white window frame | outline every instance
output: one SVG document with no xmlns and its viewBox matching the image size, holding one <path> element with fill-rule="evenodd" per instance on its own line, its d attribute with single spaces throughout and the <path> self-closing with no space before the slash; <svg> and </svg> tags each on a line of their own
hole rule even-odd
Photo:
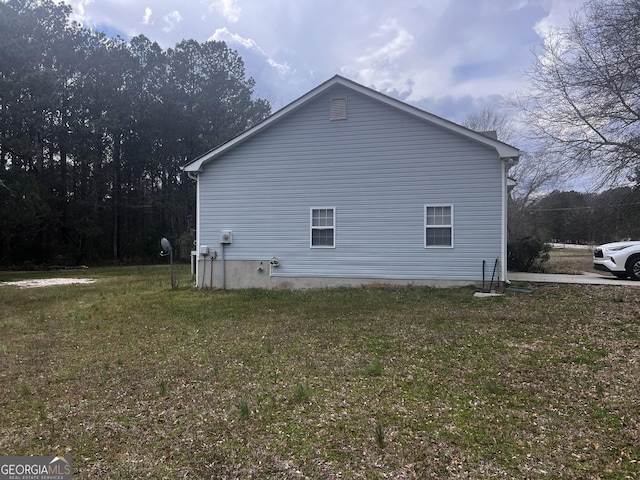
<svg viewBox="0 0 640 480">
<path fill-rule="evenodd" d="M 336 242 L 336 207 L 310 207 L 310 248 L 319 249 L 335 248 Z M 313 245 L 313 234 L 314 230 L 332 230 L 333 234 L 332 245 Z M 319 210 L 330 210 L 332 213 L 332 226 L 320 225 L 314 225 L 314 212 Z"/>
<path fill-rule="evenodd" d="M 424 234 L 424 248 L 432 249 L 447 248 L 454 248 L 454 204 L 424 204 L 424 226 L 423 230 Z M 427 245 L 427 230 L 430 228 L 449 228 L 451 232 L 451 241 L 450 245 Z M 450 224 L 427 225 L 427 213 L 429 208 L 438 208 L 443 207 L 450 208 Z"/>
</svg>

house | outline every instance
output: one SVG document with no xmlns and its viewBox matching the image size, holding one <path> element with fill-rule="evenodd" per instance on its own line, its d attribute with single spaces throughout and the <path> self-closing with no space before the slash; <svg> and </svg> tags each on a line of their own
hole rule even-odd
<svg viewBox="0 0 640 480">
<path fill-rule="evenodd" d="M 478 284 L 493 277 L 495 282 L 506 279 L 506 252 L 508 169 L 519 159 L 519 151 L 510 145 L 443 119 L 337 75 L 248 130 L 182 167 L 197 184 L 196 282 L 198 287 L 229 288 L 301 288 L 380 283 L 443 286 Z"/>
</svg>

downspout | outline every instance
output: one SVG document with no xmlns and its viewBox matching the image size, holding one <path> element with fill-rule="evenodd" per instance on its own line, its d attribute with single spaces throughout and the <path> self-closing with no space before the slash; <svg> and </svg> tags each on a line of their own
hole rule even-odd
<svg viewBox="0 0 640 480">
<path fill-rule="evenodd" d="M 188 171 L 187 175 L 189 179 L 196 181 L 196 269 L 195 273 L 196 281 L 196 287 L 200 288 L 204 288 L 206 269 L 206 256 L 201 263 L 200 247 L 201 243 L 200 238 L 200 185 L 198 172 Z M 202 278 L 202 284 L 199 284 L 199 279 Z M 200 270 L 202 270 L 202 275 L 200 275 Z"/>
<path fill-rule="evenodd" d="M 502 166 L 502 211 L 501 244 L 501 259 L 500 257 L 501 269 L 500 276 L 505 282 L 507 279 L 507 228 L 508 230 L 507 221 L 507 175 L 510 159 L 503 159 Z"/>
<path fill-rule="evenodd" d="M 518 160 L 517 156 L 516 158 L 502 158 L 503 162 L 502 169 L 502 229 L 501 266 L 501 276 L 504 282 L 509 282 L 507 277 L 508 271 L 507 259 L 508 257 L 508 197 L 509 193 L 508 182 L 508 171 Z"/>
</svg>

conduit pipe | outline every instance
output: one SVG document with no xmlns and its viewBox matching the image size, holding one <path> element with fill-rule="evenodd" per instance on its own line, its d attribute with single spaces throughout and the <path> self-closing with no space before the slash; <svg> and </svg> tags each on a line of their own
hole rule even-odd
<svg viewBox="0 0 640 480">
<path fill-rule="evenodd" d="M 210 275 L 210 289 L 213 289 L 213 267 L 214 259 L 215 259 L 214 255 L 211 255 Z"/>
<path fill-rule="evenodd" d="M 221 289 L 224 290 L 225 288 L 226 279 L 225 270 L 225 244 L 221 242 Z"/>
<path fill-rule="evenodd" d="M 201 276 L 202 280 L 199 284 L 199 288 L 204 288 L 204 284 L 206 273 L 206 256 L 200 267 L 200 262 L 199 258 L 195 258 L 198 265 L 198 271 L 202 269 Z"/>
</svg>

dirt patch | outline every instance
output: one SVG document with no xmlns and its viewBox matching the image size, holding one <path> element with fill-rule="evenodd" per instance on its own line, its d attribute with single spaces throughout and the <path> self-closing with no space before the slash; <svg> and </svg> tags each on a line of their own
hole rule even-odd
<svg viewBox="0 0 640 480">
<path fill-rule="evenodd" d="M 49 286 L 73 284 L 81 284 L 94 283 L 95 279 L 81 278 L 49 278 L 47 279 L 36 279 L 7 282 L 1 282 L 0 285 L 7 285 L 16 286 L 19 288 L 35 288 Z"/>
</svg>

